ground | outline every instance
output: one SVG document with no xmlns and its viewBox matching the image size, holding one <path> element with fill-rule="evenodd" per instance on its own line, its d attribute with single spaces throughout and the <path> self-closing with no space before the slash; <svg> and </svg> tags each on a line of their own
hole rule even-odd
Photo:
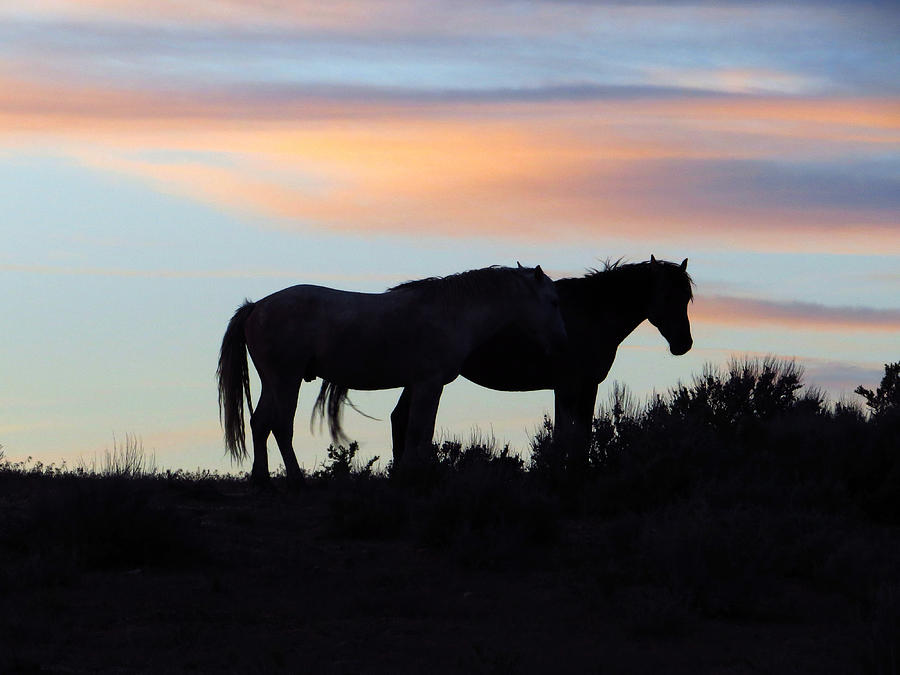
<svg viewBox="0 0 900 675">
<path fill-rule="evenodd" d="M 334 483 L 292 494 L 279 485 L 262 493 L 239 481 L 152 481 L 134 485 L 141 499 L 132 502 L 129 481 L 119 481 L 108 496 L 96 478 L 19 477 L 0 484 L 4 517 L 4 573 L 0 578 L 0 672 L 64 673 L 281 672 L 342 673 L 830 673 L 887 672 L 877 625 L 849 594 L 785 574 L 769 575 L 751 585 L 753 611 L 717 611 L 715 602 L 695 600 L 697 584 L 680 592 L 677 583 L 643 583 L 643 575 L 609 571 L 616 563 L 640 565 L 640 557 L 617 561 L 610 546 L 639 516 L 560 515 L 553 535 L 537 543 L 482 557 L 470 547 L 493 547 L 490 540 L 434 546 L 434 537 L 385 531 L 369 537 L 338 525 Z M 80 522 L 121 503 L 130 522 L 102 525 Z M 128 539 L 118 528 L 134 528 L 137 539 L 118 551 L 107 548 L 106 537 Z M 78 542 L 66 537 L 74 526 Z"/>
</svg>

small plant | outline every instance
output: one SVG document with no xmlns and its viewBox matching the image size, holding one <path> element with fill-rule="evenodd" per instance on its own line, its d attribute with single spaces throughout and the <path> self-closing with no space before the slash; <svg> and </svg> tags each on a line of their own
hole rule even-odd
<svg viewBox="0 0 900 675">
<path fill-rule="evenodd" d="M 860 386 L 855 389 L 855 393 L 863 397 L 873 418 L 880 418 L 900 412 L 900 361 L 890 364 L 885 364 L 885 372 L 880 384 L 875 391 Z"/>
<path fill-rule="evenodd" d="M 432 444 L 432 452 L 438 465 L 448 471 L 460 472 L 474 465 L 508 466 L 516 471 L 524 469 L 524 462 L 517 454 L 512 451 L 508 443 L 504 444 L 503 448 L 497 450 L 497 441 L 493 434 L 488 435 L 475 428 L 465 444 L 459 437 L 446 438 Z"/>
<path fill-rule="evenodd" d="M 359 451 L 359 445 L 357 441 L 352 441 L 346 446 L 339 444 L 330 444 L 326 450 L 328 461 L 322 464 L 322 474 L 327 477 L 332 478 L 348 477 L 352 474 L 363 476 L 371 476 L 375 465 L 379 460 L 380 456 L 374 456 L 362 465 L 355 459 Z"/>
<path fill-rule="evenodd" d="M 684 418 L 693 418 L 715 428 L 721 429 L 755 419 L 765 419 L 790 410 L 798 400 L 797 393 L 802 386 L 803 369 L 792 361 L 780 361 L 773 357 L 761 359 L 732 360 L 724 372 L 709 363 L 705 366 L 701 375 L 694 378 L 691 386 L 679 385 L 669 395 L 671 411 Z"/>
<path fill-rule="evenodd" d="M 565 449 L 554 440 L 554 425 L 549 416 L 545 414 L 541 424 L 536 431 L 530 442 L 530 450 L 529 471 L 539 476 L 550 485 L 558 486 L 563 484 L 565 477 Z"/>
<path fill-rule="evenodd" d="M 135 434 L 126 433 L 124 441 L 120 443 L 114 434 L 113 439 L 113 445 L 111 450 L 107 448 L 99 465 L 95 456 L 89 464 L 80 459 L 76 472 L 92 475 L 96 474 L 109 477 L 114 476 L 133 478 L 153 476 L 157 474 L 156 460 L 154 452 L 148 455 L 144 450 L 142 440 Z"/>
<path fill-rule="evenodd" d="M 608 404 L 600 406 L 592 422 L 591 437 L 589 451 L 589 465 L 594 471 L 608 469 L 615 465 L 622 453 L 627 452 L 636 435 L 648 420 L 647 412 L 652 408 L 652 402 L 642 407 L 625 385 L 614 381 Z"/>
</svg>

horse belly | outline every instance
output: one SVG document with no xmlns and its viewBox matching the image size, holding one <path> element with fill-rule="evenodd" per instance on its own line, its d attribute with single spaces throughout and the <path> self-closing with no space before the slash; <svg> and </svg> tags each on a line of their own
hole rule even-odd
<svg viewBox="0 0 900 675">
<path fill-rule="evenodd" d="M 551 362 L 536 345 L 501 343 L 494 344 L 488 343 L 473 352 L 463 364 L 461 374 L 468 379 L 482 386 L 500 391 L 529 391 L 554 388 L 554 373 Z"/>
<path fill-rule="evenodd" d="M 351 388 L 369 390 L 403 387 L 415 382 L 434 379 L 448 381 L 456 376 L 462 359 L 457 346 L 445 334 L 446 326 L 435 321 L 432 313 L 410 304 L 401 296 L 344 292 L 313 286 L 297 286 L 272 295 L 257 304 L 255 332 L 265 337 L 255 351 L 265 355 L 271 367 L 282 372 L 289 371 L 308 380 L 317 377 Z"/>
<path fill-rule="evenodd" d="M 448 359 L 447 350 L 442 350 L 430 341 L 422 339 L 415 330 L 393 328 L 380 330 L 376 322 L 369 322 L 362 328 L 358 326 L 338 327 L 333 337 L 319 341 L 316 351 L 314 375 L 353 389 L 371 390 L 401 387 L 424 380 L 444 378 L 447 364 L 455 360 L 452 376 L 458 375 L 458 359 Z"/>
<path fill-rule="evenodd" d="M 405 386 L 405 378 L 400 370 L 381 359 L 359 358 L 331 358 L 325 357 L 316 362 L 314 375 L 352 389 L 363 390 L 371 390 L 386 389 Z"/>
</svg>

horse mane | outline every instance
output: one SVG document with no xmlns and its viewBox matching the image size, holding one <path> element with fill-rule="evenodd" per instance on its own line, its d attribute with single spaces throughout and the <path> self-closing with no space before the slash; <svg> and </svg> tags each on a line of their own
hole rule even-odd
<svg viewBox="0 0 900 675">
<path fill-rule="evenodd" d="M 387 292 L 419 292 L 428 297 L 449 300 L 467 299 L 474 295 L 496 294 L 503 295 L 507 294 L 514 288 L 520 288 L 522 275 L 512 273 L 517 272 L 516 268 L 495 265 L 489 267 L 470 270 L 441 277 L 437 276 L 408 281 L 389 288 Z"/>
<path fill-rule="evenodd" d="M 651 262 L 626 263 L 622 257 L 615 260 L 607 259 L 601 263 L 602 268 L 589 268 L 583 277 L 562 279 L 557 282 L 569 286 L 569 291 L 574 294 L 584 294 L 586 300 L 597 297 L 597 292 L 606 291 L 616 297 L 630 299 L 644 289 L 650 278 L 649 273 Z M 688 297 L 692 302 L 694 282 L 686 270 L 682 269 L 680 264 L 658 259 L 655 264 L 661 266 L 672 278 L 675 283 L 682 282 L 688 293 Z"/>
</svg>

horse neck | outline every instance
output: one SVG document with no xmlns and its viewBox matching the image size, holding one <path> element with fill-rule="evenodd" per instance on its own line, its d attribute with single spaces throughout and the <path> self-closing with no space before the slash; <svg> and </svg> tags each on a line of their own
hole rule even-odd
<svg viewBox="0 0 900 675">
<path fill-rule="evenodd" d="M 603 324 L 600 328 L 605 331 L 609 331 L 618 345 L 647 318 L 651 299 L 651 278 L 649 269 L 641 266 L 626 266 L 585 278 L 593 286 L 591 297 L 592 303 L 600 303 L 608 309 L 598 317 Z"/>
</svg>

